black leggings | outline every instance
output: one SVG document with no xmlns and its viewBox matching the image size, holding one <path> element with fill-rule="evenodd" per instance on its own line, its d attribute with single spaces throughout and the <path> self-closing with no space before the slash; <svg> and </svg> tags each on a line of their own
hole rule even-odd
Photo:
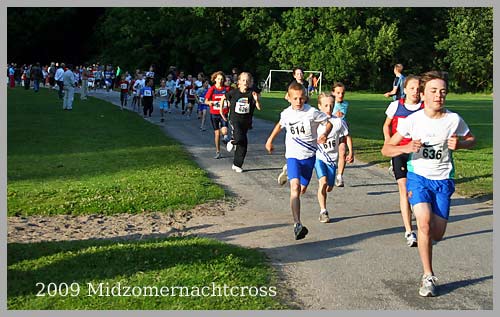
<svg viewBox="0 0 500 317">
<path fill-rule="evenodd" d="M 238 118 L 231 119 L 231 124 L 233 128 L 233 139 L 232 143 L 237 146 L 236 147 L 233 162 L 234 165 L 241 168 L 244 162 L 247 153 L 248 141 L 247 133 L 251 125 L 251 116 L 250 118 L 236 119 Z"/>
<path fill-rule="evenodd" d="M 148 114 L 150 117 L 153 111 L 153 98 L 151 97 L 143 97 L 143 110 L 144 116 L 147 116 Z"/>
</svg>

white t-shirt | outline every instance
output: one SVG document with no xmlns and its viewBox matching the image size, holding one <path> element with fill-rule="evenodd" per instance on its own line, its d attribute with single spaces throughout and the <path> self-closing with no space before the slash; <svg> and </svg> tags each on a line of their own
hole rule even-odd
<svg viewBox="0 0 500 317">
<path fill-rule="evenodd" d="M 347 125 L 343 119 L 333 117 L 328 120 L 332 123 L 332 129 L 328 136 L 327 141 L 323 144 L 318 144 L 318 149 L 316 152 L 316 158 L 322 161 L 327 164 L 335 165 L 338 158 L 338 153 L 339 139 L 349 134 L 348 130 Z M 326 130 L 326 125 L 319 125 L 317 131 L 317 135 L 323 134 Z"/>
<path fill-rule="evenodd" d="M 327 122 L 328 118 L 326 114 L 307 104 L 305 104 L 301 110 L 295 110 L 290 106 L 281 112 L 279 124 L 286 129 L 285 143 L 286 147 L 285 158 L 293 158 L 301 160 L 315 156 L 317 148 L 317 131 L 319 124 Z"/>
<path fill-rule="evenodd" d="M 433 119 L 428 117 L 424 111 L 419 111 L 409 116 L 402 122 L 398 125 L 398 132 L 404 137 L 410 138 L 414 140 L 421 140 L 422 144 L 422 148 L 416 153 L 410 153 L 410 157 L 407 167 L 409 171 L 432 180 L 441 180 L 454 178 L 454 167 L 452 155 L 452 151 L 447 148 L 447 141 L 454 133 L 458 136 L 465 136 L 470 132 L 469 128 L 462 118 L 457 114 L 446 109 L 444 115 L 438 119 Z"/>
<path fill-rule="evenodd" d="M 144 86 L 145 88 L 145 79 L 139 79 L 135 81 L 133 88 L 138 91 L 142 89 Z"/>
</svg>

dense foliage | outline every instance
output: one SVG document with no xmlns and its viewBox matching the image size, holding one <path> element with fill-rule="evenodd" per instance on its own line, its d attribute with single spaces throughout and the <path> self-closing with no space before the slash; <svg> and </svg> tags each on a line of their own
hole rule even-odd
<svg viewBox="0 0 500 317">
<path fill-rule="evenodd" d="M 92 10 L 80 8 L 8 8 L 8 47 L 9 61 L 22 58 L 79 59 L 74 63 L 91 62 L 112 63 L 126 69 L 145 68 L 154 63 L 159 72 L 164 74 L 169 65 L 175 65 L 191 73 L 199 71 L 210 72 L 219 69 L 228 71 L 233 67 L 248 70 L 263 78 L 270 68 L 289 69 L 297 65 L 308 69 L 323 70 L 325 82 L 342 81 L 353 89 L 374 90 L 386 89 L 393 76 L 392 65 L 399 62 L 405 65 L 405 73 L 420 73 L 434 68 L 450 72 L 451 89 L 461 92 L 492 91 L 493 70 L 493 8 L 386 8 L 382 7 L 358 8 L 319 7 L 309 8 L 246 8 L 242 7 L 210 8 L 201 7 L 123 8 Z M 73 47 L 71 54 L 60 55 L 67 40 L 74 44 L 76 38 L 81 47 Z M 74 24 L 85 24 L 81 34 L 70 27 Z M 48 37 L 60 39 L 61 45 L 48 44 Z M 41 48 L 43 54 L 25 55 L 33 51 L 34 47 Z M 68 35 L 67 27 L 75 33 Z M 80 16 L 84 10 L 85 20 Z"/>
</svg>

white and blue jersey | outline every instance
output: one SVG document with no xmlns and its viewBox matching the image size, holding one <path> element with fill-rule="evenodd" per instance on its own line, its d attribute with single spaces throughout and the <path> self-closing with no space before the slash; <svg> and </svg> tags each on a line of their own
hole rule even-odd
<svg viewBox="0 0 500 317">
<path fill-rule="evenodd" d="M 320 124 L 325 124 L 328 120 L 328 116 L 324 113 L 312 107 L 308 104 L 305 104 L 300 110 L 294 110 L 291 105 L 281 112 L 279 124 L 286 130 L 285 144 L 286 146 L 285 158 L 294 158 L 300 160 L 307 159 L 315 156 L 317 148 L 317 129 Z"/>
<path fill-rule="evenodd" d="M 332 129 L 329 134 L 325 143 L 323 144 L 318 144 L 318 148 L 316 152 L 316 159 L 321 161 L 329 165 L 336 165 L 338 157 L 338 152 L 339 145 L 341 138 L 346 136 L 350 133 L 348 131 L 347 124 L 342 119 L 333 117 L 329 119 L 329 120 L 332 125 Z M 319 135 L 323 134 L 326 130 L 326 125 L 320 125 L 317 130 L 317 134 Z"/>
</svg>

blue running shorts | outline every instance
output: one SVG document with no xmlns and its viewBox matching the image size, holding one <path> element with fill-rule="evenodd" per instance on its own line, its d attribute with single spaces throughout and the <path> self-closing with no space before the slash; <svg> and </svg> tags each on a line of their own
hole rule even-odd
<svg viewBox="0 0 500 317">
<path fill-rule="evenodd" d="M 287 158 L 287 168 L 288 180 L 296 178 L 300 180 L 300 184 L 304 186 L 308 186 L 311 178 L 316 158 L 317 157 L 313 156 L 311 158 L 300 160 L 293 158 Z"/>
<path fill-rule="evenodd" d="M 411 205 L 413 206 L 419 203 L 430 203 L 432 212 L 443 219 L 448 220 L 450 208 L 451 196 L 455 190 L 455 185 L 453 179 L 437 180 L 431 180 L 411 172 L 407 172 L 407 184 L 408 198 Z"/>
<path fill-rule="evenodd" d="M 328 164 L 319 159 L 316 159 L 315 166 L 314 166 L 318 180 L 322 177 L 326 176 L 327 178 L 327 182 L 328 186 L 333 187 L 334 185 L 336 173 L 336 166 L 334 165 Z"/>
</svg>

